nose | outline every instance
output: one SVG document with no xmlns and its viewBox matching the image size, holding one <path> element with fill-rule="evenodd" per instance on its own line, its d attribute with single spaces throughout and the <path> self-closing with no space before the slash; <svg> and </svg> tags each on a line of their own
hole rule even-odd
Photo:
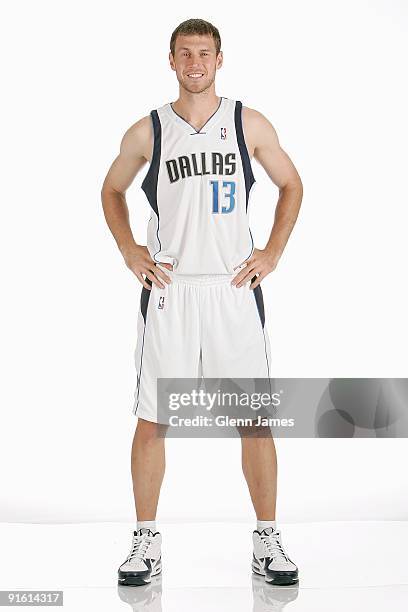
<svg viewBox="0 0 408 612">
<path fill-rule="evenodd" d="M 193 52 L 195 51 L 191 52 L 190 61 L 190 67 L 194 68 L 198 68 L 201 66 L 201 62 L 200 53 L 198 52 Z"/>
</svg>

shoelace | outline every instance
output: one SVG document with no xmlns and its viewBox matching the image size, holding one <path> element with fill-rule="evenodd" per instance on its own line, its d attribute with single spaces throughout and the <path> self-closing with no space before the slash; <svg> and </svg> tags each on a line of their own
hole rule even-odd
<svg viewBox="0 0 408 612">
<path fill-rule="evenodd" d="M 282 559 L 285 561 L 289 561 L 284 551 L 281 543 L 279 539 L 280 533 L 279 531 L 275 531 L 269 535 L 261 535 L 261 539 L 265 547 L 270 555 L 273 559 Z"/>
<path fill-rule="evenodd" d="M 151 543 L 151 539 L 145 534 L 140 536 L 134 536 L 134 540 L 132 545 L 132 549 L 128 556 L 127 561 L 131 561 L 137 559 L 144 560 L 148 549 Z"/>
</svg>

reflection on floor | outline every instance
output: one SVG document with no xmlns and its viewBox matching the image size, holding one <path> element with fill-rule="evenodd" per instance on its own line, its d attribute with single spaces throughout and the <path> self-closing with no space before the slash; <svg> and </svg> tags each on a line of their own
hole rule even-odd
<svg viewBox="0 0 408 612">
<path fill-rule="evenodd" d="M 283 610 L 287 604 L 295 600 L 298 596 L 299 590 L 299 586 L 281 587 L 273 587 L 265 583 L 264 579 L 252 574 L 253 612 L 266 612 Z M 162 577 L 158 576 L 153 579 L 151 584 L 143 587 L 137 588 L 118 586 L 118 594 L 120 599 L 129 604 L 133 612 L 162 612 Z M 216 610 L 220 604 L 215 597 L 214 604 L 205 609 L 212 610 Z M 194 596 L 189 604 L 195 607 Z"/>
<path fill-rule="evenodd" d="M 368 609 L 372 612 L 389 609 L 395 612 L 408 610 L 408 566 L 405 552 L 408 547 L 408 522 L 374 522 L 370 521 L 291 524 L 279 524 L 285 549 L 299 568 L 300 584 L 290 587 L 273 587 L 251 572 L 252 524 L 201 523 L 197 524 L 159 524 L 163 538 L 163 574 L 144 587 L 117 587 L 117 569 L 129 551 L 133 526 L 129 524 L 0 524 L 0 590 L 51 589 L 64 590 L 64 610 L 81 612 L 86 610 L 136 612 L 203 612 L 274 612 L 286 610 L 345 612 Z"/>
<path fill-rule="evenodd" d="M 251 577 L 252 583 L 253 603 L 253 612 L 268 612 L 272 610 L 277 612 L 284 609 L 287 604 L 296 599 L 299 593 L 299 586 L 281 587 L 273 587 L 267 584 L 264 579 L 254 575 Z M 162 612 L 162 576 L 156 576 L 149 585 L 143 587 L 137 588 L 118 586 L 118 594 L 121 600 L 129 604 L 133 612 Z M 215 601 L 213 606 L 209 607 L 208 610 L 213 610 L 217 609 L 218 602 Z M 195 607 L 194 599 L 190 605 Z"/>
</svg>

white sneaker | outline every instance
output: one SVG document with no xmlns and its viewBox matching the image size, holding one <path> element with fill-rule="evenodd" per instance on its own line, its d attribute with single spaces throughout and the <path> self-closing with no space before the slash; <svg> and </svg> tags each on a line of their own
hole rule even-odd
<svg viewBox="0 0 408 612">
<path fill-rule="evenodd" d="M 152 577 L 160 573 L 162 569 L 161 558 L 161 544 L 162 538 L 159 532 L 154 533 L 149 529 L 143 528 L 138 531 L 134 531 L 131 550 L 125 561 L 118 569 L 118 585 L 127 586 L 140 586 L 150 583 Z"/>
<path fill-rule="evenodd" d="M 270 527 L 259 533 L 256 529 L 253 533 L 253 542 L 254 548 L 252 564 L 252 572 L 262 575 L 269 584 L 280 585 L 289 585 L 298 582 L 298 569 L 285 552 L 282 544 L 280 531 Z"/>
</svg>

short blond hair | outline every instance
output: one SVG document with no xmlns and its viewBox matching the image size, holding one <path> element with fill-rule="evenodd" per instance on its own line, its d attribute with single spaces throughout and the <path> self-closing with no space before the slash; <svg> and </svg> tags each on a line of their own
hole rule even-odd
<svg viewBox="0 0 408 612">
<path fill-rule="evenodd" d="M 175 45 L 177 36 L 182 35 L 191 35 L 195 34 L 202 35 L 209 35 L 213 37 L 216 49 L 216 55 L 218 55 L 221 49 L 221 38 L 218 30 L 214 25 L 207 21 L 200 19 L 189 19 L 178 25 L 171 35 L 170 44 L 170 50 L 173 56 L 175 55 Z"/>
</svg>

